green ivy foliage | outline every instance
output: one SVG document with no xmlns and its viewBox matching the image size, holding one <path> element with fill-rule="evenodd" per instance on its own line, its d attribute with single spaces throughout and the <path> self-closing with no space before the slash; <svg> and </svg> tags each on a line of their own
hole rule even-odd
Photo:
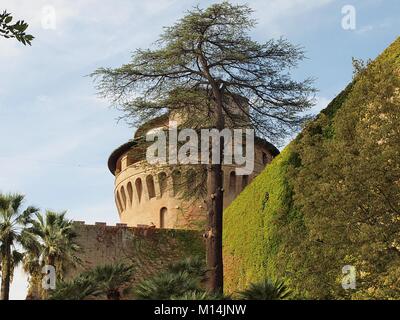
<svg viewBox="0 0 400 320">
<path fill-rule="evenodd" d="M 250 283 L 260 281 L 265 278 L 284 279 L 296 298 L 329 299 L 400 299 L 400 214 L 400 37 L 374 61 L 356 75 L 352 83 L 317 116 L 302 132 L 225 211 L 224 225 L 225 285 L 228 292 L 243 289 Z M 343 278 L 342 269 L 346 264 L 356 267 L 356 289 L 344 290 L 341 284 Z"/>
</svg>

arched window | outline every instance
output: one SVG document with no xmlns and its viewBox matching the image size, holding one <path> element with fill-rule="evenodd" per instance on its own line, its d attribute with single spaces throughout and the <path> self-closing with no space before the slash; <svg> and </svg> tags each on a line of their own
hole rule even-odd
<svg viewBox="0 0 400 320">
<path fill-rule="evenodd" d="M 165 172 L 162 172 L 158 174 L 158 178 L 160 190 L 160 194 L 161 198 L 166 192 L 167 188 L 167 176 Z"/>
<path fill-rule="evenodd" d="M 229 186 L 229 194 L 235 194 L 236 192 L 236 175 L 235 171 L 233 171 L 230 173 Z"/>
<path fill-rule="evenodd" d="M 148 191 L 149 199 L 154 198 L 156 196 L 155 192 L 155 188 L 153 176 L 152 175 L 148 175 L 146 178 L 146 183 Z"/>
<path fill-rule="evenodd" d="M 180 190 L 180 189 L 182 186 L 181 176 L 181 172 L 178 170 L 176 170 L 172 172 L 173 186 L 174 196 L 177 195 Z"/>
<path fill-rule="evenodd" d="M 135 182 L 135 185 L 138 198 L 139 204 L 141 201 L 141 200 L 143 189 L 142 182 L 141 178 L 137 178 Z"/>
<path fill-rule="evenodd" d="M 129 205 L 132 206 L 133 202 L 133 188 L 131 182 L 128 182 L 127 187 L 128 197 L 129 201 Z"/>
<path fill-rule="evenodd" d="M 121 188 L 121 193 L 123 205 L 123 208 L 125 211 L 126 207 L 126 199 L 127 201 L 125 190 L 123 185 Z"/>
<path fill-rule="evenodd" d="M 242 190 L 248 185 L 249 177 L 248 175 L 243 175 L 242 178 Z"/>
<path fill-rule="evenodd" d="M 262 161 L 263 165 L 266 165 L 268 162 L 268 156 L 264 151 L 262 154 Z"/>
<path fill-rule="evenodd" d="M 116 196 L 116 200 L 118 208 L 120 212 L 123 212 L 123 206 L 122 204 L 120 195 L 118 191 L 117 190 Z"/>
<path fill-rule="evenodd" d="M 165 228 L 166 221 L 167 209 L 168 208 L 165 207 L 161 208 L 160 213 L 160 228 Z"/>
</svg>

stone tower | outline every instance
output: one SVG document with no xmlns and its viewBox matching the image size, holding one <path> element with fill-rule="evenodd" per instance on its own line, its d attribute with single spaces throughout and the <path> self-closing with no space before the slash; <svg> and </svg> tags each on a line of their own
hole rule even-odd
<svg viewBox="0 0 400 320">
<path fill-rule="evenodd" d="M 165 115 L 150 121 L 137 129 L 133 139 L 122 145 L 112 152 L 108 160 L 108 168 L 115 177 L 115 185 L 114 196 L 121 223 L 125 223 L 130 227 L 143 226 L 153 226 L 160 228 L 191 229 L 196 223 L 204 220 L 206 213 L 206 207 L 204 201 L 199 199 L 183 199 L 179 196 L 179 192 L 183 192 L 181 187 L 178 193 L 175 182 L 180 179 L 180 166 L 168 165 L 156 169 L 154 165 L 150 165 L 142 155 L 137 142 L 149 130 L 157 128 L 168 128 L 170 116 Z M 224 195 L 224 207 L 228 206 L 252 179 L 256 177 L 273 158 L 279 153 L 278 149 L 268 142 L 259 138 L 255 138 L 254 172 L 248 176 L 237 176 L 235 172 L 235 165 L 223 165 Z M 183 183 L 183 188 L 191 188 L 192 185 Z"/>
</svg>

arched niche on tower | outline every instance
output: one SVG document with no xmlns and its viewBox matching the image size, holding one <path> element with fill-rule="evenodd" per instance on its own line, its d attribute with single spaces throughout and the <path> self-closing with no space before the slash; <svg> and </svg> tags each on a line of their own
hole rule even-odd
<svg viewBox="0 0 400 320">
<path fill-rule="evenodd" d="M 141 178 L 137 178 L 135 181 L 135 186 L 138 199 L 138 201 L 140 204 L 142 200 L 143 188 L 142 180 Z"/>
<path fill-rule="evenodd" d="M 160 192 L 160 197 L 163 197 L 166 193 L 168 186 L 167 174 L 165 172 L 162 172 L 158 173 L 158 180 Z"/>
<path fill-rule="evenodd" d="M 174 196 L 178 195 L 182 187 L 182 175 L 180 170 L 174 170 L 172 173 L 173 190 L 173 194 Z"/>
<path fill-rule="evenodd" d="M 127 206 L 127 199 L 124 186 L 122 186 L 121 189 L 121 193 L 123 208 L 123 210 L 126 210 Z"/>
<path fill-rule="evenodd" d="M 123 207 L 121 199 L 119 192 L 120 191 L 117 191 L 115 196 L 116 198 L 117 207 L 120 213 L 124 212 L 123 211 Z"/>
<path fill-rule="evenodd" d="M 160 228 L 165 228 L 166 226 L 167 213 L 168 211 L 166 207 L 162 207 L 160 210 L 160 222 L 159 224 Z"/>
<path fill-rule="evenodd" d="M 127 186 L 127 190 L 129 202 L 129 206 L 132 206 L 133 202 L 133 190 L 132 183 L 130 182 L 128 182 Z"/>
<path fill-rule="evenodd" d="M 152 175 L 148 175 L 146 178 L 146 183 L 148 194 L 149 199 L 155 198 L 156 196 L 155 188 L 154 179 Z"/>
</svg>

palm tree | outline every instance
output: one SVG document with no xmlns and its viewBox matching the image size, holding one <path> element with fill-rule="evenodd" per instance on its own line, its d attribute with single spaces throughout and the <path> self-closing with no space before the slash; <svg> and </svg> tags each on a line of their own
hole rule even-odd
<svg viewBox="0 0 400 320">
<path fill-rule="evenodd" d="M 208 297 L 210 298 L 218 295 L 210 295 L 202 289 L 202 283 L 206 281 L 207 268 L 203 257 L 197 256 L 194 257 L 189 257 L 183 260 L 168 265 L 165 270 L 151 278 L 143 281 L 135 288 L 134 294 L 138 299 L 153 300 L 176 299 L 190 299 L 186 297 Z"/>
<path fill-rule="evenodd" d="M 22 259 L 22 254 L 16 249 L 16 245 L 24 243 L 24 234 L 23 230 L 31 223 L 31 218 L 32 214 L 37 213 L 38 209 L 30 206 L 25 211 L 21 212 L 21 208 L 24 198 L 24 196 L 20 194 L 0 194 L 0 246 L 1 268 L 1 300 L 9 300 L 9 295 L 10 283 L 12 279 L 14 268 Z"/>
<path fill-rule="evenodd" d="M 197 256 L 193 257 L 189 257 L 185 259 L 169 265 L 167 268 L 167 272 L 173 273 L 177 273 L 185 271 L 191 276 L 195 278 L 199 279 L 199 281 L 203 282 L 206 280 L 207 268 L 206 263 L 203 257 Z"/>
<path fill-rule="evenodd" d="M 76 241 L 77 236 L 73 229 L 73 222 L 65 218 L 66 212 L 59 213 L 47 210 L 45 214 L 35 213 L 36 218 L 30 223 L 33 225 L 25 230 L 25 241 L 24 246 L 26 253 L 24 260 L 24 269 L 31 275 L 30 293 L 38 288 L 40 277 L 41 268 L 45 265 L 52 265 L 56 270 L 57 279 L 61 281 L 65 272 L 67 267 L 74 267 L 81 262 L 78 256 L 80 248 Z"/>
<path fill-rule="evenodd" d="M 50 294 L 50 299 L 55 300 L 83 300 L 91 297 L 106 296 L 108 300 L 120 300 L 123 293 L 129 291 L 131 287 L 130 283 L 132 279 L 134 270 L 132 265 L 126 265 L 122 263 L 119 263 L 114 265 L 106 265 L 98 266 L 91 270 L 82 273 L 74 279 L 70 281 L 60 281 L 57 285 L 56 289 Z"/>
<path fill-rule="evenodd" d="M 246 290 L 239 292 L 240 298 L 244 300 L 279 300 L 288 298 L 292 295 L 292 291 L 285 286 L 284 282 L 278 281 L 272 281 L 267 279 L 263 281 L 258 283 L 252 283 Z"/>
<path fill-rule="evenodd" d="M 177 297 L 182 296 L 189 292 L 198 291 L 200 290 L 199 286 L 199 282 L 197 278 L 190 275 L 187 271 L 182 271 L 177 273 L 165 272 L 155 276 L 155 277 L 142 281 L 134 290 L 134 294 L 137 299 L 148 300 L 167 300 L 173 297 Z"/>
<path fill-rule="evenodd" d="M 97 284 L 98 291 L 106 296 L 108 300 L 120 300 L 122 293 L 129 291 L 131 286 L 130 282 L 132 279 L 134 270 L 132 265 L 126 265 L 122 263 L 120 263 L 113 265 L 104 265 L 95 267 L 94 269 L 83 275 L 90 278 Z"/>
<path fill-rule="evenodd" d="M 72 280 L 68 281 L 60 281 L 58 282 L 55 290 L 50 293 L 49 300 L 83 300 L 88 298 L 92 296 L 94 297 L 99 295 L 100 293 L 98 289 L 96 284 L 91 277 L 81 275 L 76 278 Z"/>
<path fill-rule="evenodd" d="M 40 283 L 43 276 L 41 272 L 42 267 L 39 258 L 40 255 L 37 247 L 32 247 L 24 246 L 25 250 L 25 254 L 22 262 L 23 266 L 23 270 L 29 275 L 28 281 L 29 285 L 28 292 L 26 298 L 28 300 L 36 299 L 41 296 L 41 292 Z"/>
</svg>

